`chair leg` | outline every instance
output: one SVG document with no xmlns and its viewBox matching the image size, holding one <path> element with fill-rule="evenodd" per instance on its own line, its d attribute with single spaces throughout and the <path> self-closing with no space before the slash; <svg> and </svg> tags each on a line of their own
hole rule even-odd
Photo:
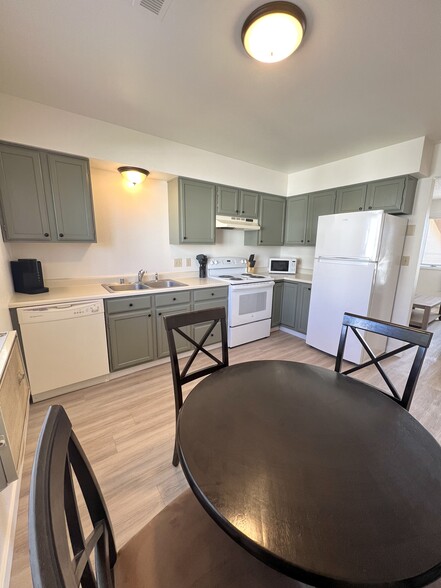
<svg viewBox="0 0 441 588">
<path fill-rule="evenodd" d="M 179 464 L 179 458 L 177 450 L 176 442 L 175 440 L 174 449 L 174 451 L 172 463 L 176 468 Z"/>
</svg>

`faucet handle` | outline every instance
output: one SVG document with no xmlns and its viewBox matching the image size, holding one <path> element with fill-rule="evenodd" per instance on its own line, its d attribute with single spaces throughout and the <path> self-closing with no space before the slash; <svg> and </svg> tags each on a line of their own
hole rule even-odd
<svg viewBox="0 0 441 588">
<path fill-rule="evenodd" d="M 138 282 L 142 282 L 142 280 L 146 272 L 144 272 L 146 271 L 142 269 L 138 271 Z"/>
</svg>

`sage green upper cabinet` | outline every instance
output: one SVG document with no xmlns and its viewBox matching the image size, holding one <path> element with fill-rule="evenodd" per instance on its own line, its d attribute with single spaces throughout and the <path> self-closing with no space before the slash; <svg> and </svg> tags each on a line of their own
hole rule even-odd
<svg viewBox="0 0 441 588">
<path fill-rule="evenodd" d="M 2 216 L 2 225 L 4 241 L 50 241 L 51 238 L 45 191 L 39 152 L 35 150 L 0 144 L 0 205 Z"/>
<path fill-rule="evenodd" d="M 367 189 L 367 184 L 359 184 L 361 185 L 356 185 L 344 187 L 337 190 L 337 195 L 335 211 L 337 213 L 345 213 L 365 210 L 365 206 Z"/>
<path fill-rule="evenodd" d="M 305 237 L 307 220 L 308 204 L 308 195 L 301 195 L 288 198 L 286 205 L 285 234 L 285 245 L 305 245 Z"/>
<path fill-rule="evenodd" d="M 0 204 L 4 239 L 8 241 L 78 241 L 91 242 L 95 241 L 95 231 L 89 169 L 89 164 L 87 159 L 42 151 L 25 147 L 0 144 Z"/>
<path fill-rule="evenodd" d="M 335 209 L 336 193 L 334 189 L 330 191 L 326 191 L 316 192 L 309 195 L 308 204 L 308 211 L 306 229 L 306 245 L 315 245 L 316 241 L 317 229 L 318 220 L 319 216 L 333 214 Z"/>
<path fill-rule="evenodd" d="M 241 190 L 237 188 L 225 186 L 217 186 L 217 214 L 231 216 L 237 216 L 251 218 L 258 218 L 258 202 L 259 194 L 251 191 Z"/>
<path fill-rule="evenodd" d="M 245 232 L 244 245 L 258 245 L 267 246 L 274 245 L 278 246 L 283 245 L 284 229 L 286 198 L 267 194 L 260 194 L 259 213 L 259 218 L 260 231 L 249 231 Z"/>
<path fill-rule="evenodd" d="M 216 188 L 214 184 L 185 178 L 177 178 L 169 182 L 168 187 L 169 219 L 169 241 L 173 244 L 213 244 L 215 240 Z"/>
<path fill-rule="evenodd" d="M 369 183 L 367 192 L 366 205 L 366 210 L 373 210 L 382 209 L 389 213 L 402 214 L 410 214 L 412 213 L 417 181 L 417 179 L 411 176 L 403 176 Z"/>
<path fill-rule="evenodd" d="M 91 242 L 95 241 L 95 231 L 88 160 L 59 154 L 48 153 L 47 157 L 50 181 L 55 214 L 56 233 L 55 238 L 59 241 L 74 241 Z"/>
<path fill-rule="evenodd" d="M 240 211 L 240 215 L 249 218 L 258 218 L 259 206 L 259 194 L 255 192 L 244 190 L 240 190 L 240 205 L 239 209 Z"/>
</svg>

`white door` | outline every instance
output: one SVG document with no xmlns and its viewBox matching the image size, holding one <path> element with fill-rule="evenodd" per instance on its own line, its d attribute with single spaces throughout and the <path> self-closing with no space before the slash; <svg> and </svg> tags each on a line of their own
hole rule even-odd
<svg viewBox="0 0 441 588">
<path fill-rule="evenodd" d="M 349 312 L 366 316 L 369 310 L 372 288 L 375 278 L 376 264 L 369 262 L 356 262 L 329 260 L 315 260 L 306 342 L 310 345 L 335 356 L 337 352 L 341 330 L 343 314 Z M 361 346 L 354 336 L 350 333 L 347 340 L 344 358 L 358 364 L 362 355 Z"/>
<path fill-rule="evenodd" d="M 375 211 L 357 212 L 329 215 L 319 217 L 316 244 L 315 257 L 356 259 L 360 260 L 377 261 L 378 259 L 384 216 L 384 211 Z"/>
</svg>

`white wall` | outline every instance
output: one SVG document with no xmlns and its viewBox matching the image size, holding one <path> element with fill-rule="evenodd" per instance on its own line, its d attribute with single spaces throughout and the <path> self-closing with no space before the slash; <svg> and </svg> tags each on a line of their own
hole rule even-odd
<svg viewBox="0 0 441 588">
<path fill-rule="evenodd" d="M 340 160 L 288 175 L 288 195 L 294 195 L 385 178 L 409 174 L 428 175 L 433 152 L 433 145 L 422 137 Z"/>
<path fill-rule="evenodd" d="M 42 261 L 45 279 L 99 276 L 118 276 L 133 275 L 142 267 L 150 273 L 163 272 L 197 271 L 198 266 L 195 256 L 201 252 L 213 256 L 224 256 L 256 254 L 257 266 L 267 266 L 268 257 L 278 255 L 280 247 L 254 247 L 244 246 L 244 231 L 217 231 L 216 244 L 200 246 L 192 245 L 178 246 L 169 244 L 167 182 L 159 180 L 148 180 L 134 188 L 128 186 L 119 173 L 92 168 L 91 173 L 97 233 L 97 243 L 92 244 L 52 243 L 10 243 L 8 247 L 13 259 L 21 257 L 36 257 Z M 177 269 L 173 267 L 173 258 L 191 258 L 193 265 L 189 268 Z"/>
</svg>

